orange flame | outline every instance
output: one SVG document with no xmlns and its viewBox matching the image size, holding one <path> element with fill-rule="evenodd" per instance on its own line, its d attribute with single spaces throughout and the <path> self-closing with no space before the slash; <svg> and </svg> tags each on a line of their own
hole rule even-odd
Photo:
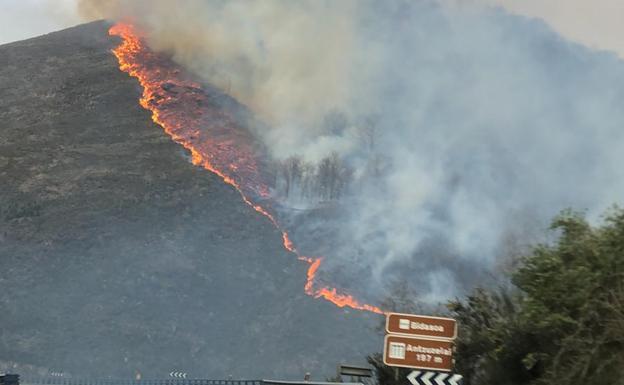
<svg viewBox="0 0 624 385">
<path fill-rule="evenodd" d="M 174 67 L 148 49 L 137 30 L 131 24 L 117 23 L 109 29 L 109 35 L 121 37 L 122 43 L 112 50 L 119 62 L 119 69 L 138 79 L 143 91 L 139 102 L 142 107 L 151 112 L 153 121 L 160 126 L 175 141 L 191 152 L 192 164 L 201 166 L 217 175 L 226 183 L 234 187 L 240 194 L 244 202 L 269 219 L 273 225 L 282 232 L 283 245 L 285 249 L 297 255 L 299 259 L 308 263 L 307 280 L 304 287 L 305 293 L 316 298 L 324 298 L 339 307 L 346 307 L 383 314 L 382 310 L 374 306 L 360 303 L 351 295 L 339 293 L 335 288 L 323 287 L 315 288 L 315 280 L 322 258 L 312 258 L 299 255 L 287 232 L 281 228 L 275 218 L 268 210 L 252 201 L 249 196 L 269 197 L 269 191 L 265 184 L 261 182 L 254 157 L 254 151 L 250 140 L 244 138 L 233 145 L 230 135 L 241 135 L 232 133 L 233 119 L 212 105 L 207 96 L 200 91 L 200 85 L 182 77 Z M 210 110 L 211 125 L 201 124 L 203 115 Z M 174 91 L 175 97 L 165 91 L 169 88 L 179 89 L 185 92 Z M 202 106 L 201 112 L 194 111 L 190 106 Z M 193 130 L 193 127 L 208 127 L 205 131 Z"/>
</svg>

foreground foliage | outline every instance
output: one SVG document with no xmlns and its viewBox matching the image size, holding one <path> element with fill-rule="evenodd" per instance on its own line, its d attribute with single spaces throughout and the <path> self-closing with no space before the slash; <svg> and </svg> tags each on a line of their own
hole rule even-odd
<svg viewBox="0 0 624 385">
<path fill-rule="evenodd" d="M 608 215 L 603 226 L 593 229 L 581 215 L 566 211 L 553 221 L 552 228 L 561 232 L 556 244 L 537 246 L 513 275 L 512 281 L 517 289 L 492 291 L 478 290 L 462 302 L 451 302 L 450 307 L 461 327 L 457 348 L 457 368 L 467 379 L 470 384 L 600 384 L 619 384 L 624 373 L 624 292 L 623 288 L 624 242 L 624 211 L 616 209 Z"/>
<path fill-rule="evenodd" d="M 552 229 L 561 233 L 554 244 L 536 246 L 512 275 L 513 287 L 495 290 L 478 289 L 464 300 L 449 302 L 449 309 L 460 325 L 456 356 L 456 371 L 464 375 L 466 385 L 536 385 L 547 384 L 570 385 L 605 385 L 624 384 L 624 210 L 614 209 L 606 217 L 603 226 L 593 227 L 579 214 L 567 211 L 558 216 L 552 223 Z M 369 360 L 377 370 L 378 379 L 381 384 L 405 383 L 406 371 L 402 370 L 395 378 L 395 370 L 384 366 L 379 356 L 371 356 Z"/>
</svg>

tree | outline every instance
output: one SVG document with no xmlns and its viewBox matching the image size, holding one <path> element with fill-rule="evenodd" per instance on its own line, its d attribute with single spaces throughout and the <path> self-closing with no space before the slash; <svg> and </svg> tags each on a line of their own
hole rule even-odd
<svg viewBox="0 0 624 385">
<path fill-rule="evenodd" d="M 325 199 L 332 200 L 338 199 L 346 190 L 352 178 L 352 171 L 340 158 L 337 153 L 333 152 L 327 157 L 322 159 L 318 166 L 317 174 L 319 193 L 320 196 Z"/>
<path fill-rule="evenodd" d="M 533 372 L 540 369 L 534 362 L 526 361 L 526 351 L 530 350 L 530 345 L 534 342 L 531 335 L 524 333 L 522 328 L 519 311 L 519 294 L 501 288 L 497 290 L 478 289 L 463 301 L 454 301 L 449 304 L 449 308 L 460 327 L 459 336 L 456 342 L 456 363 L 455 370 L 463 375 L 466 384 L 498 384 L 502 385 L 523 384 L 530 380 Z"/>
<path fill-rule="evenodd" d="M 276 174 L 276 189 L 279 195 L 286 198 L 298 193 L 300 198 L 320 198 L 326 200 L 337 200 L 347 191 L 353 178 L 353 170 L 341 159 L 337 153 L 333 152 L 328 156 L 322 159 L 317 165 L 306 162 L 297 156 L 292 156 L 282 161 L 275 162 Z"/>
<path fill-rule="evenodd" d="M 366 159 L 366 175 L 375 178 L 379 178 L 387 167 L 389 163 L 389 159 L 380 152 L 378 146 L 381 135 L 380 120 L 378 116 L 374 115 L 370 115 L 361 119 L 357 127 L 356 134 Z"/>
<path fill-rule="evenodd" d="M 564 384 L 569 385 L 620 384 L 624 375 L 624 336 L 623 331 L 624 275 L 624 211 L 615 208 L 607 217 L 603 226 L 594 228 L 578 213 L 566 211 L 554 219 L 551 228 L 561 234 L 555 244 L 535 246 L 530 255 L 524 258 L 521 265 L 511 278 L 517 292 L 510 294 L 480 290 L 464 301 L 455 301 L 449 304 L 461 327 L 457 348 L 458 369 L 466 376 L 469 384 Z"/>
<path fill-rule="evenodd" d="M 295 156 L 291 156 L 280 163 L 278 167 L 279 167 L 280 175 L 284 183 L 284 195 L 287 199 L 290 196 L 292 188 L 301 182 L 303 170 L 303 162 L 300 157 Z"/>
<path fill-rule="evenodd" d="M 462 300 L 451 301 L 447 306 L 460 326 L 456 347 L 456 371 L 464 375 L 466 385 L 589 385 L 624 384 L 624 211 L 616 208 L 609 212 L 601 226 L 593 227 L 579 214 L 566 210 L 553 220 L 551 228 L 560 234 L 556 242 L 534 246 L 511 277 L 512 287 L 491 289 L 480 288 Z M 383 364 L 377 380 L 384 384 L 393 384 L 393 379 L 388 379 Z M 371 356 L 371 363 L 375 362 L 377 356 Z"/>
<path fill-rule="evenodd" d="M 539 343 L 528 353 L 536 357 L 546 370 L 537 383 L 545 384 L 555 380 L 569 384 L 614 384 L 624 382 L 624 337 L 621 330 L 624 275 L 624 211 L 615 208 L 606 218 L 605 224 L 597 228 L 591 227 L 585 219 L 578 214 L 568 211 L 557 217 L 552 226 L 562 233 L 555 246 L 539 246 L 513 277 L 513 281 L 526 295 L 523 304 L 523 318 L 539 338 Z"/>
</svg>

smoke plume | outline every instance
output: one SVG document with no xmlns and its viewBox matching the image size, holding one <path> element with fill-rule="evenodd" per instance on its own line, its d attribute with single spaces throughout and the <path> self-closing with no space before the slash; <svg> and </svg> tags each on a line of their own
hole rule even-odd
<svg viewBox="0 0 624 385">
<path fill-rule="evenodd" d="M 251 127 L 278 160 L 296 155 L 308 162 L 318 162 L 335 152 L 353 171 L 351 191 L 325 224 L 331 228 L 326 267 L 337 272 L 352 271 L 373 276 L 357 283 L 372 291 L 394 279 L 409 279 L 425 301 L 451 296 L 474 283 L 482 270 L 492 269 L 514 241 L 532 242 L 531 234 L 540 233 L 550 217 L 567 207 L 585 210 L 593 219 L 608 206 L 619 201 L 624 189 L 622 125 L 624 117 L 621 107 L 624 66 L 614 55 L 594 52 L 564 40 L 540 22 L 478 7 L 448 7 L 432 1 L 249 1 L 135 1 L 101 1 L 80 1 L 80 9 L 86 16 L 131 21 L 145 31 L 151 48 L 171 55 L 178 63 L 247 104 L 264 123 Z M 310 221 L 298 233 L 314 233 L 321 222 Z"/>
</svg>

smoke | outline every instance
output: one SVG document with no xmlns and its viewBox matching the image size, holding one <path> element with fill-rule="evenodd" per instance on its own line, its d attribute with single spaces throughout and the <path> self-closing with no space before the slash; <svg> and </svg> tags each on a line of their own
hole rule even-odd
<svg viewBox="0 0 624 385">
<path fill-rule="evenodd" d="M 609 50 L 617 52 L 620 58 L 624 58 L 624 42 L 619 38 L 623 32 L 620 14 L 624 13 L 624 3 L 618 0 L 602 0 L 590 2 L 579 0 L 570 0 L 563 2 L 536 0 L 515 1 L 511 0 L 447 0 L 461 2 L 471 1 L 474 3 L 502 7 L 516 14 L 542 18 L 557 32 L 568 38 L 590 47 Z"/>
<path fill-rule="evenodd" d="M 606 207 L 619 201 L 624 191 L 622 124 L 624 117 L 621 107 L 624 66 L 613 54 L 596 53 L 562 39 L 542 23 L 475 6 L 445 7 L 433 1 L 261 1 L 81 1 L 81 10 L 90 16 L 131 20 L 146 32 L 151 47 L 170 54 L 182 65 L 248 104 L 266 124 L 254 128 L 276 159 L 296 155 L 315 162 L 335 151 L 355 169 L 356 188 L 327 225 L 333 229 L 328 267 L 337 271 L 349 270 L 372 276 L 365 282 L 370 291 L 385 285 L 390 278 L 409 278 L 424 300 L 433 300 L 456 294 L 480 278 L 479 270 L 493 268 L 513 237 L 532 241 L 531 234 L 540 234 L 551 216 L 568 207 L 586 210 L 590 218 L 596 218 Z M 362 146 L 362 120 L 375 117 L 375 146 Z M 324 121 L 337 111 L 346 116 L 346 124 L 338 130 L 328 130 Z M 298 234 L 318 229 L 318 223 L 311 223 Z M 380 172 L 367 174 L 372 162 Z"/>
<path fill-rule="evenodd" d="M 275 128 L 271 138 L 280 153 L 302 141 L 300 124 L 305 124 L 305 130 L 314 130 L 321 114 L 334 108 L 345 109 L 350 101 L 351 87 L 345 87 L 345 80 L 354 65 L 351 50 L 354 44 L 356 0 L 349 0 L 340 2 L 288 1 L 183 1 L 173 5 L 170 1 L 81 1 L 78 8 L 88 17 L 102 17 L 116 19 L 128 19 L 146 31 L 150 45 L 153 49 L 170 53 L 177 62 L 243 101 L 258 113 Z M 314 139 L 316 132 L 308 132 L 308 137 Z"/>
</svg>

